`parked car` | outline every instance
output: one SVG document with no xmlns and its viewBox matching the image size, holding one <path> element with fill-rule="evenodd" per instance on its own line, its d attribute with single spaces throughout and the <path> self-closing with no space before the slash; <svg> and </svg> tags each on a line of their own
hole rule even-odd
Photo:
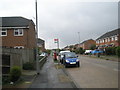
<svg viewBox="0 0 120 90">
<path fill-rule="evenodd" d="M 90 52 L 93 54 L 99 54 L 97 53 L 102 54 L 104 53 L 102 52 L 104 51 L 97 49 Z"/>
<path fill-rule="evenodd" d="M 48 56 L 48 54 L 44 52 L 43 52 L 39 55 L 42 56 Z"/>
<path fill-rule="evenodd" d="M 65 53 L 63 59 L 63 63 L 65 66 L 66 67 L 75 65 L 74 66 L 80 67 L 80 60 L 79 60 L 77 55 L 73 52 L 67 52 L 69 53 Z"/>
<path fill-rule="evenodd" d="M 60 51 L 59 56 L 60 61 L 63 65 L 63 60 L 64 54 L 69 52 L 71 51 Z"/>
<path fill-rule="evenodd" d="M 85 50 L 84 54 L 86 55 L 90 54 L 92 50 Z"/>
</svg>

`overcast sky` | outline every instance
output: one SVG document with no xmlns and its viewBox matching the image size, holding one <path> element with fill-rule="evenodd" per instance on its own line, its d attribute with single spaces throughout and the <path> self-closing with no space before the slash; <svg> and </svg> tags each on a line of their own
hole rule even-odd
<svg viewBox="0 0 120 90">
<path fill-rule="evenodd" d="M 83 0 L 38 0 L 38 14 L 39 30 L 38 37 L 44 40 L 45 40 L 46 49 L 47 48 L 57 48 L 57 46 L 54 42 L 54 38 L 58 38 L 60 42 L 60 48 L 62 48 L 68 45 L 76 44 L 79 43 L 79 37 L 78 32 L 80 32 L 80 40 L 81 42 L 88 39 L 94 39 L 94 40 L 103 34 L 107 32 L 118 28 L 118 0 L 84 0 L 84 3 Z M 26 18 L 31 19 L 35 22 L 35 0 L 0 0 L 0 17 L 7 16 L 21 16 Z"/>
</svg>

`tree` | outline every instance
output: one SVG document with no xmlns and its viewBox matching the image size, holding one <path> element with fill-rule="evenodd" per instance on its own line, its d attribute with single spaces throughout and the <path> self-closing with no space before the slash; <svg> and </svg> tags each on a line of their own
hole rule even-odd
<svg viewBox="0 0 120 90">
<path fill-rule="evenodd" d="M 75 53 L 78 54 L 83 54 L 84 52 L 83 48 L 80 47 L 80 48 L 74 50 Z"/>
<path fill-rule="evenodd" d="M 93 43 L 90 48 L 90 50 L 94 50 L 96 47 L 95 43 L 94 45 Z"/>
</svg>

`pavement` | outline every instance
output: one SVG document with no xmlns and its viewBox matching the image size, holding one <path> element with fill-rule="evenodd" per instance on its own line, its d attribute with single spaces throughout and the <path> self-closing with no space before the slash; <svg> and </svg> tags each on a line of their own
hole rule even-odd
<svg viewBox="0 0 120 90">
<path fill-rule="evenodd" d="M 49 56 L 47 61 L 44 65 L 41 71 L 40 70 L 40 75 L 37 76 L 32 83 L 29 88 L 77 88 L 73 81 L 71 79 L 66 72 L 64 68 L 65 67 L 60 64 L 56 63 L 55 64 L 52 57 L 50 56 Z"/>
</svg>

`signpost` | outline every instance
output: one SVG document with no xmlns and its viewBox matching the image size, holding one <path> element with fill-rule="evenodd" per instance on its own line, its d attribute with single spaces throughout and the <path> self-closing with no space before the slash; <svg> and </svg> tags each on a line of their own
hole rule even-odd
<svg viewBox="0 0 120 90">
<path fill-rule="evenodd" d="M 59 51 L 59 39 L 54 39 L 54 43 L 57 43 L 57 48 Z"/>
</svg>

